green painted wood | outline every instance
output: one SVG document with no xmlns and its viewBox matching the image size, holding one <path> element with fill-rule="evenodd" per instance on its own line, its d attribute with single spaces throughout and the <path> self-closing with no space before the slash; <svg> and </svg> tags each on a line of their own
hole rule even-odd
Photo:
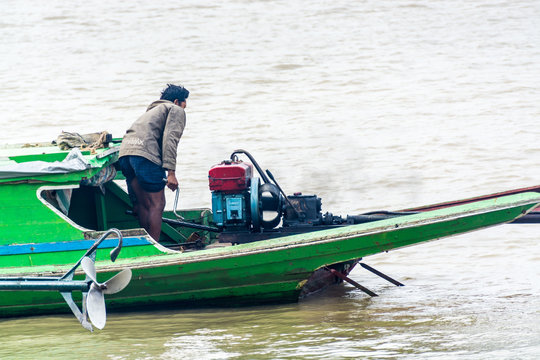
<svg viewBox="0 0 540 360">
<path fill-rule="evenodd" d="M 36 154 L 20 155 L 10 156 L 9 159 L 15 161 L 16 163 L 20 163 L 32 161 L 48 161 L 46 162 L 63 161 L 69 152 L 70 151 L 65 151 L 61 152 L 56 152 L 40 154 Z M 83 155 L 87 155 L 91 154 L 87 151 L 82 153 Z"/>
<path fill-rule="evenodd" d="M 217 248 L 187 253 L 175 253 L 120 259 L 115 264 L 105 261 L 98 261 L 97 266 L 100 278 L 104 280 L 126 266 L 132 268 L 133 280 L 124 291 L 108 298 L 108 309 L 144 308 L 158 306 L 176 306 L 237 305 L 287 301 L 294 301 L 311 274 L 320 267 L 356 259 L 377 253 L 495 225 L 510 221 L 535 207 L 540 201 L 538 194 L 521 194 L 488 201 L 381 221 L 257 242 L 230 247 Z M 6 291 L 0 299 L 0 316 L 11 316 L 34 310 L 45 313 L 69 310 L 62 307 L 57 294 L 36 294 L 25 297 Z M 46 274 L 58 274 L 69 267 L 42 266 L 10 269 L 9 274 L 30 274 L 37 271 Z M 36 302 L 43 305 L 35 308 Z"/>
<path fill-rule="evenodd" d="M 64 241 L 68 239 L 76 239 L 82 237 L 82 231 L 69 223 L 56 212 L 52 209 L 44 205 L 37 197 L 38 190 L 46 185 L 40 183 L 28 183 L 24 184 L 4 184 L 0 185 L 0 225 L 0 245 L 9 244 L 16 244 L 33 243 L 57 241 Z M 65 185 L 73 185 L 73 182 L 66 182 Z"/>
</svg>

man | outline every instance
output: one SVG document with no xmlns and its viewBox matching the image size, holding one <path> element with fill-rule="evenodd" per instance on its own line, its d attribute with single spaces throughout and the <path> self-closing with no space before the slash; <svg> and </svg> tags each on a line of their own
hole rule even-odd
<svg viewBox="0 0 540 360">
<path fill-rule="evenodd" d="M 147 109 L 146 113 L 139 117 L 127 131 L 121 143 L 119 164 L 126 179 L 129 194 L 133 204 L 134 212 L 137 216 L 140 224 L 154 240 L 159 241 L 161 230 L 162 216 L 165 205 L 164 185 L 175 191 L 178 187 L 178 181 L 175 174 L 178 143 L 182 135 L 185 125 L 185 109 L 189 91 L 181 86 L 169 84 L 162 92 L 160 100 L 153 102 Z M 165 171 L 167 171 L 167 176 L 165 179 Z"/>
</svg>

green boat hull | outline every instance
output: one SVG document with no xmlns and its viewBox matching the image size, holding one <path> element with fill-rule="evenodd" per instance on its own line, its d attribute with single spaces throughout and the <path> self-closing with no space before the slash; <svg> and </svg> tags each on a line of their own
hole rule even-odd
<svg viewBox="0 0 540 360">
<path fill-rule="evenodd" d="M 313 282 L 314 276 L 323 277 L 330 267 L 346 275 L 358 260 L 366 256 L 509 222 L 529 212 L 540 204 L 540 193 L 523 193 L 400 217 L 232 246 L 217 246 L 215 234 L 163 224 L 159 245 L 137 226 L 134 218 L 125 212 L 132 208 L 128 195 L 112 180 L 98 186 L 82 186 L 81 182 L 98 174 L 117 160 L 117 152 L 104 150 L 95 154 L 85 154 L 94 167 L 87 170 L 59 175 L 50 174 L 0 179 L 0 277 L 63 276 L 103 231 L 113 227 L 122 230 L 125 245 L 115 263 L 107 259 L 108 252 L 118 241 L 109 239 L 98 248 L 96 265 L 99 281 L 105 281 L 126 267 L 132 270 L 132 281 L 123 291 L 106 297 L 108 311 L 125 311 L 137 309 L 157 309 L 165 307 L 236 306 L 298 301 Z M 0 290 L 0 317 L 63 313 L 71 311 L 58 291 L 20 291 Z M 21 154 L 7 158 L 18 163 L 37 160 L 61 161 L 66 154 L 51 149 L 45 152 L 41 149 L 33 154 Z M 205 225 L 211 224 L 211 213 L 206 208 L 181 211 L 186 219 Z M 206 246 L 205 250 L 175 251 L 195 231 Z M 57 204 L 46 199 L 64 191 L 70 191 L 69 211 L 62 212 Z M 73 292 L 74 300 L 81 301 L 81 294 Z M 165 217 L 175 218 L 174 213 L 166 212 Z M 84 279 L 82 272 L 76 274 L 76 279 Z M 335 276 L 327 276 L 332 282 Z"/>
<path fill-rule="evenodd" d="M 491 226 L 511 221 L 534 208 L 540 200 L 537 194 L 523 194 L 430 212 L 341 228 L 229 247 L 224 247 L 184 253 L 173 253 L 120 259 L 114 264 L 107 261 L 96 262 L 99 278 L 107 279 L 125 267 L 131 267 L 133 274 L 132 281 L 125 290 L 107 298 L 108 310 L 154 309 L 166 306 L 181 308 L 199 306 L 234 306 L 297 301 L 303 287 L 314 272 L 326 266 L 350 262 L 366 256 L 398 248 Z M 0 316 L 11 316 L 65 312 L 69 311 L 58 292 L 38 291 L 4 291 L 0 300 Z M 40 274 L 60 275 L 70 267 L 65 266 L 46 266 L 16 267 L 2 270 L 14 276 L 28 276 Z"/>
</svg>

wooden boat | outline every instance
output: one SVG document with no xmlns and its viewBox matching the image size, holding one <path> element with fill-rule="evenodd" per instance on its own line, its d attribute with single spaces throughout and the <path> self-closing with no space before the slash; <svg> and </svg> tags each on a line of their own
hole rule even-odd
<svg viewBox="0 0 540 360">
<path fill-rule="evenodd" d="M 86 250 L 110 228 L 120 229 L 123 240 L 123 249 L 115 263 L 107 259 L 107 252 L 117 244 L 119 236 L 105 239 L 97 251 L 95 267 L 99 279 L 109 278 L 124 268 L 131 268 L 132 282 L 122 291 L 107 298 L 107 309 L 123 311 L 166 307 L 231 306 L 291 302 L 347 275 L 360 258 L 374 254 L 513 221 L 537 207 L 540 202 L 540 193 L 524 192 L 465 203 L 425 212 L 357 224 L 322 228 L 318 231 L 279 233 L 268 239 L 234 245 L 218 241 L 221 235 L 208 231 L 213 225 L 213 212 L 209 209 L 192 209 L 180 211 L 166 211 L 164 216 L 171 224 L 164 223 L 159 243 L 153 240 L 126 211 L 132 208 L 127 194 L 114 179 L 114 165 L 118 158 L 118 144 L 114 144 L 94 151 L 61 151 L 55 146 L 0 148 L 0 278 L 57 277 L 68 272 Z M 57 291 L 1 290 L 0 303 L 0 317 L 21 316 L 70 312 L 62 297 Z M 84 163 L 83 168 L 63 166 L 73 158 Z M 202 226 L 198 229 L 185 227 L 182 222 Z M 81 301 L 81 293 L 74 293 L 75 301 Z M 77 272 L 75 278 L 84 279 L 83 272 Z"/>
</svg>

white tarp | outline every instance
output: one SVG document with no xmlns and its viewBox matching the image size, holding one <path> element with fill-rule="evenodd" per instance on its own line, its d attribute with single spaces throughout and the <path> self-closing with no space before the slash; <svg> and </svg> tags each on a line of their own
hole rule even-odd
<svg viewBox="0 0 540 360">
<path fill-rule="evenodd" d="M 41 175 L 54 174 L 62 174 L 86 170 L 92 167 L 82 154 L 79 148 L 73 148 L 63 161 L 48 162 L 42 161 L 32 161 L 21 163 L 16 163 L 0 167 L 0 179 L 15 178 L 20 177 Z"/>
</svg>

